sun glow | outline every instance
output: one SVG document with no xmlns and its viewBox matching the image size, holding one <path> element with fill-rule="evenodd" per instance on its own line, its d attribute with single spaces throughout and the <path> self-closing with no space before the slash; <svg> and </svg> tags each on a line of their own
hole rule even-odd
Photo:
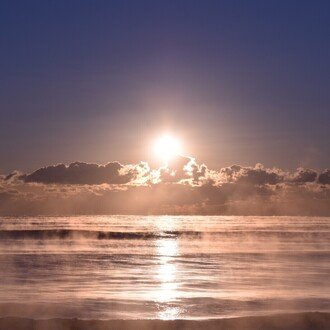
<svg viewBox="0 0 330 330">
<path fill-rule="evenodd" d="M 181 153 L 181 144 L 179 140 L 172 136 L 166 134 L 161 137 L 155 142 L 154 147 L 155 154 L 162 159 L 162 160 L 167 161 Z"/>
</svg>

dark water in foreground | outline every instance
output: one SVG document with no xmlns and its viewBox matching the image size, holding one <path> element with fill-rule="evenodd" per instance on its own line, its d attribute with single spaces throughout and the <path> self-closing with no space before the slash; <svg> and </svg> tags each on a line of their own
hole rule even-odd
<svg viewBox="0 0 330 330">
<path fill-rule="evenodd" d="M 314 311 L 330 311 L 330 218 L 296 217 L 231 217 L 187 216 L 183 217 L 163 216 L 82 216 L 76 217 L 46 217 L 0 218 L 0 316 L 24 316 L 36 318 L 49 317 L 71 317 L 101 319 L 174 318 L 211 318 L 265 314 L 283 312 Z"/>
</svg>

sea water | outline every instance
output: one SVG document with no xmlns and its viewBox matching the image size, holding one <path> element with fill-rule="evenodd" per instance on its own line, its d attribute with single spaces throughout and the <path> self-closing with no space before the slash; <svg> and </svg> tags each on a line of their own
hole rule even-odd
<svg viewBox="0 0 330 330">
<path fill-rule="evenodd" d="M 202 319 L 303 311 L 330 311 L 330 218 L 312 217 L 197 216 L 70 216 L 66 217 L 0 217 L 0 316 L 23 316 L 37 318 L 57 317 L 91 319 Z"/>
</svg>

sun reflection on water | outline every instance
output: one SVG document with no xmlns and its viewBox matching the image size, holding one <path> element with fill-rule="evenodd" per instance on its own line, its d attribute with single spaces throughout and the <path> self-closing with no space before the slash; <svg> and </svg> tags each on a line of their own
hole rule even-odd
<svg viewBox="0 0 330 330">
<path fill-rule="evenodd" d="M 160 310 L 157 316 L 161 319 L 174 319 L 179 317 L 181 313 L 181 308 L 173 306 L 178 294 L 178 290 L 177 267 L 175 263 L 175 257 L 179 256 L 178 241 L 176 238 L 163 238 L 156 241 L 156 253 L 158 260 L 158 267 L 156 271 L 156 279 L 159 284 L 159 286 L 154 295 L 154 300 L 160 304 Z M 159 229 L 171 230 L 171 217 L 161 219 L 163 221 L 158 225 Z"/>
<path fill-rule="evenodd" d="M 172 239 L 165 239 L 157 241 L 157 255 L 159 259 L 159 264 L 156 275 L 157 280 L 160 282 L 160 286 L 159 290 L 156 294 L 156 300 L 160 302 L 168 302 L 175 299 L 176 295 L 177 286 L 176 275 L 176 267 L 174 263 L 174 258 L 177 254 L 177 241 Z"/>
</svg>

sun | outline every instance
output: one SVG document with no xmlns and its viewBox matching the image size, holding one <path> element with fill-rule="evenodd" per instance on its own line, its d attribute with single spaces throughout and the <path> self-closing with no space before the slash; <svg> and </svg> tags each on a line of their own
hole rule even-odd
<svg viewBox="0 0 330 330">
<path fill-rule="evenodd" d="M 179 140 L 172 136 L 168 134 L 165 134 L 159 138 L 155 141 L 154 148 L 155 154 L 160 158 L 165 161 L 167 161 L 181 153 L 181 144 Z"/>
</svg>

